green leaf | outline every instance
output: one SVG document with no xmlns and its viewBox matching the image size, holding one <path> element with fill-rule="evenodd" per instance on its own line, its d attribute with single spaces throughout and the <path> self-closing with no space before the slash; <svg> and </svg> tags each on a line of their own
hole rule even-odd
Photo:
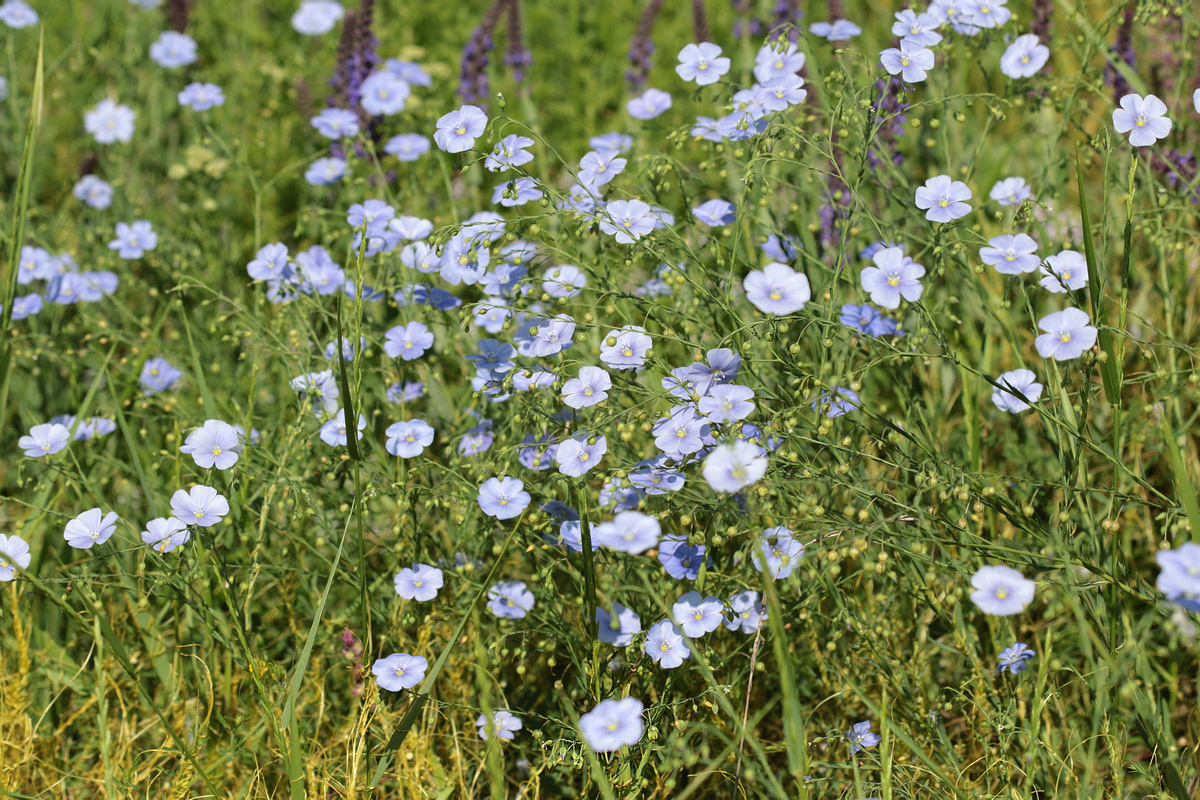
<svg viewBox="0 0 1200 800">
<path fill-rule="evenodd" d="M 1105 287 L 1103 274 L 1099 271 L 1089 213 L 1081 161 L 1077 151 L 1076 156 L 1076 170 L 1085 256 L 1087 265 L 1092 319 L 1098 328 L 1100 349 L 1107 357 L 1099 363 L 1106 398 L 1111 405 L 1120 406 L 1121 367 L 1111 331 L 1107 324 L 1104 302 Z M 1128 275 L 1131 221 L 1126 222 L 1126 231 L 1123 275 Z"/>
</svg>

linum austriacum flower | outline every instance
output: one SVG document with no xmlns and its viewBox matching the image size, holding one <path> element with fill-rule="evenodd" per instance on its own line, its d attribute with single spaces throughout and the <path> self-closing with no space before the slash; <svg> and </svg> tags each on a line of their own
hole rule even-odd
<svg viewBox="0 0 1200 800">
<path fill-rule="evenodd" d="M 488 123 L 488 118 L 478 106 L 468 104 L 444 115 L 437 120 L 434 140 L 438 147 L 448 153 L 457 153 L 472 149 L 476 139 L 484 133 Z"/>
<path fill-rule="evenodd" d="M 718 45 L 708 42 L 704 42 L 697 44 L 688 44 L 680 52 L 678 56 L 679 63 L 674 70 L 684 81 L 692 81 L 701 86 L 712 85 L 730 70 L 731 59 L 721 56 L 722 50 Z"/>
<path fill-rule="evenodd" d="M 480 488 L 478 495 L 478 502 L 484 513 L 500 520 L 510 519 L 519 516 L 529 504 L 531 499 L 529 493 L 523 490 L 523 481 L 507 476 L 489 478 Z"/>
<path fill-rule="evenodd" d="M 154 519 L 147 523 L 146 529 L 141 532 L 142 541 L 152 549 L 161 554 L 165 554 L 188 542 L 191 536 L 191 532 L 187 524 L 174 517 Z"/>
<path fill-rule="evenodd" d="M 1158 551 L 1155 555 L 1155 559 L 1161 571 L 1156 581 L 1156 588 L 1165 595 L 1170 602 L 1175 603 L 1189 611 L 1200 612 L 1200 545 L 1193 542 L 1184 542 L 1175 549 L 1166 549 Z"/>
<path fill-rule="evenodd" d="M 641 740 L 644 730 L 644 722 L 642 716 L 644 709 L 642 702 L 634 698 L 626 697 L 619 700 L 608 699 L 600 702 L 590 711 L 580 716 L 579 725 L 582 736 L 590 748 L 597 753 L 614 752 L 625 746 L 632 746 Z"/>
<path fill-rule="evenodd" d="M 147 359 L 139 376 L 139 383 L 147 397 L 171 389 L 184 374 L 180 370 L 161 357 L 154 357 Z"/>
<path fill-rule="evenodd" d="M 1027 78 L 1036 74 L 1046 63 L 1049 57 L 1049 49 L 1044 45 L 1040 44 L 1038 37 L 1033 34 L 1026 34 L 1016 38 L 1003 54 L 1000 63 L 1002 72 L 1010 78 L 1015 79 Z"/>
<path fill-rule="evenodd" d="M 1002 373 L 996 380 L 997 387 L 993 389 L 992 401 L 999 409 L 1015 414 L 1030 409 L 1030 404 L 1039 401 L 1044 386 L 1036 381 L 1036 375 L 1025 368 Z"/>
<path fill-rule="evenodd" d="M 1026 234 L 1020 233 L 1015 235 L 1002 235 L 990 239 L 987 246 L 980 248 L 980 260 L 993 267 L 998 274 L 1015 275 L 1035 271 L 1041 263 L 1036 254 L 1038 243 Z"/>
<path fill-rule="evenodd" d="M 756 54 L 755 61 L 754 74 L 757 80 L 764 83 L 773 79 L 795 74 L 805 67 L 806 55 L 798 49 L 797 45 L 791 42 L 785 37 L 779 37 L 764 44 Z"/>
<path fill-rule="evenodd" d="M 359 131 L 358 117 L 350 110 L 339 108 L 326 108 L 310 119 L 312 125 L 320 135 L 332 140 L 355 137 Z"/>
<path fill-rule="evenodd" d="M 319 433 L 319 438 L 328 445 L 335 447 L 344 447 L 348 445 L 349 438 L 346 423 L 344 409 L 339 407 L 330 419 L 323 424 Z M 362 439 L 362 433 L 366 426 L 365 415 L 359 414 L 354 435 L 356 439 Z"/>
<path fill-rule="evenodd" d="M 106 181 L 93 174 L 89 174 L 79 178 L 72 191 L 74 196 L 91 208 L 99 210 L 107 209 L 111 205 L 114 193 L 112 185 Z"/>
<path fill-rule="evenodd" d="M 1032 196 L 1032 192 L 1024 178 L 1013 176 L 999 181 L 994 185 L 989 194 L 990 198 L 1001 206 L 1015 206 Z"/>
<path fill-rule="evenodd" d="M 794 538 L 791 530 L 782 525 L 765 531 L 752 555 L 754 566 L 760 571 L 766 571 L 776 580 L 784 579 L 790 576 L 804 554 L 805 546 Z"/>
<path fill-rule="evenodd" d="M 143 220 L 136 220 L 131 223 L 118 222 L 115 226 L 115 239 L 109 243 L 109 249 L 117 251 L 119 256 L 124 259 L 139 259 L 143 257 L 146 251 L 154 250 L 157 246 L 157 235 L 154 231 L 150 222 Z"/>
<path fill-rule="evenodd" d="M 179 104 L 200 112 L 224 105 L 225 99 L 222 89 L 214 83 L 192 83 L 179 92 L 177 97 Z"/>
<path fill-rule="evenodd" d="M 648 88 L 642 95 L 632 98 L 627 104 L 627 110 L 633 118 L 641 120 L 650 120 L 660 115 L 672 106 L 672 99 L 669 94 L 658 89 Z"/>
<path fill-rule="evenodd" d="M 36 458 L 42 458 L 59 452 L 65 448 L 69 442 L 70 436 L 68 428 L 61 424 L 55 423 L 47 423 L 33 426 L 27 435 L 20 437 L 18 445 L 27 457 Z"/>
<path fill-rule="evenodd" d="M 605 209 L 605 215 L 599 218 L 599 227 L 602 232 L 614 236 L 617 242 L 623 244 L 631 244 L 651 232 L 654 228 L 655 218 L 650 206 L 639 200 L 633 199 L 628 201 L 622 200 L 615 200 L 608 203 Z"/>
<path fill-rule="evenodd" d="M 560 443 L 555 457 L 560 473 L 573 477 L 579 477 L 594 467 L 598 466 L 607 450 L 607 439 L 602 435 L 580 434 Z"/>
<path fill-rule="evenodd" d="M 907 83 L 917 83 L 925 80 L 929 70 L 933 69 L 935 59 L 933 51 L 921 45 L 905 41 L 901 41 L 898 48 L 888 48 L 880 53 L 880 63 L 889 74 L 898 75 Z"/>
<path fill-rule="evenodd" d="M 422 323 L 418 321 L 410 321 L 404 325 L 391 328 L 385 335 L 385 353 L 390 357 L 410 361 L 420 357 L 434 345 L 434 334 Z"/>
<path fill-rule="evenodd" d="M 729 605 L 730 612 L 726 615 L 723 625 L 730 631 L 739 631 L 745 635 L 755 635 L 767 617 L 766 605 L 761 602 L 757 591 L 747 590 L 734 595 L 730 598 Z"/>
<path fill-rule="evenodd" d="M 534 607 L 536 603 L 534 596 L 523 581 L 510 580 L 496 583 L 488 591 L 488 608 L 495 616 L 504 619 L 520 619 L 525 617 Z"/>
<path fill-rule="evenodd" d="M 220 420 L 210 419 L 189 434 L 184 444 L 180 448 L 180 452 L 191 455 L 198 466 L 205 469 L 214 467 L 220 470 L 230 469 L 238 461 L 240 448 L 240 438 L 234 426 Z"/>
<path fill-rule="evenodd" d="M 344 14 L 344 7 L 335 0 L 302 0 L 300 7 L 292 16 L 291 23 L 294 30 L 306 36 L 317 36 L 325 34 L 331 31 Z"/>
<path fill-rule="evenodd" d="M 612 386 L 611 378 L 605 370 L 592 366 L 582 366 L 577 377 L 565 381 L 562 390 L 563 403 L 571 408 L 580 409 L 594 406 L 604 401 L 608 396 L 607 392 Z"/>
<path fill-rule="evenodd" d="M 1057 254 L 1047 257 L 1041 271 L 1043 275 L 1040 282 L 1041 286 L 1052 293 L 1065 293 L 1083 288 L 1087 283 L 1088 278 L 1086 261 L 1084 255 L 1074 250 L 1064 250 Z"/>
<path fill-rule="evenodd" d="M 722 199 L 714 198 L 692 209 L 693 215 L 697 221 L 708 227 L 721 227 L 732 224 L 736 221 L 736 206 Z"/>
<path fill-rule="evenodd" d="M 23 570 L 29 567 L 32 558 L 29 545 L 21 536 L 0 534 L 0 582 L 9 582 L 15 580 L 17 573 L 17 568 Z"/>
<path fill-rule="evenodd" d="M 704 544 L 692 544 L 687 542 L 685 537 L 676 534 L 665 537 L 661 540 L 657 558 L 662 565 L 666 573 L 676 580 L 694 580 L 698 578 L 700 566 L 706 562 L 705 552 L 707 548 Z"/>
<path fill-rule="evenodd" d="M 642 328 L 635 326 L 627 326 L 621 329 L 609 331 L 603 341 L 599 359 L 613 370 L 639 370 L 652 355 L 652 339 Z"/>
<path fill-rule="evenodd" d="M 609 183 L 623 171 L 627 163 L 627 159 L 620 157 L 620 153 L 615 150 L 597 151 L 593 150 L 584 155 L 579 164 L 578 178 L 581 184 L 591 190 L 596 191 Z"/>
<path fill-rule="evenodd" d="M 926 274 L 923 266 L 904 254 L 902 247 L 888 247 L 879 250 L 872 256 L 875 266 L 863 268 L 860 277 L 862 288 L 870 294 L 872 302 L 888 309 L 899 308 L 901 298 L 911 303 L 919 300 L 923 292 L 923 286 L 919 279 Z"/>
<path fill-rule="evenodd" d="M 175 492 L 171 499 L 171 510 L 174 517 L 190 525 L 201 527 L 210 527 L 218 523 L 231 510 L 228 501 L 213 488 L 205 485 L 196 485 L 187 491 L 181 489 Z"/>
<path fill-rule="evenodd" d="M 846 41 L 861 34 L 862 30 L 859 26 L 846 19 L 838 19 L 831 22 L 816 22 L 809 26 L 809 33 L 813 36 L 820 37 L 832 42 Z"/>
<path fill-rule="evenodd" d="M 1036 653 L 1024 643 L 1017 642 L 1001 652 L 998 657 L 997 671 L 1002 672 L 1006 671 L 1014 675 L 1018 674 L 1027 668 L 1031 660 L 1035 657 Z"/>
<path fill-rule="evenodd" d="M 811 288 L 806 276 L 793 270 L 787 265 L 772 261 L 759 270 L 752 270 L 743 281 L 743 287 L 750 302 L 761 312 L 776 315 L 787 315 L 803 309 L 811 297 Z"/>
<path fill-rule="evenodd" d="M 969 187 L 961 181 L 954 181 L 947 175 L 940 175 L 929 179 L 924 186 L 918 187 L 915 194 L 915 201 L 917 208 L 926 210 L 926 219 L 934 222 L 945 223 L 961 218 L 970 212 L 971 206 L 964 201 L 971 199 L 972 193 Z"/>
<path fill-rule="evenodd" d="M 161 66 L 165 68 L 178 68 L 193 63 L 197 57 L 197 44 L 191 37 L 176 31 L 164 31 L 150 47 L 149 53 L 152 59 Z"/>
<path fill-rule="evenodd" d="M 689 591 L 680 597 L 672 606 L 672 618 L 688 638 L 699 638 L 721 626 L 723 619 L 724 604 L 719 598 L 712 596 L 703 597 L 696 591 Z"/>
<path fill-rule="evenodd" d="M 80 514 L 66 524 L 63 536 L 68 545 L 76 549 L 89 549 L 94 546 L 104 544 L 115 532 L 118 516 L 114 511 L 105 513 L 99 508 L 94 508 Z"/>
<path fill-rule="evenodd" d="M 1034 582 L 1023 577 L 1019 571 L 1003 565 L 992 565 L 979 568 L 971 578 L 971 599 L 984 613 L 999 616 L 1008 616 L 1020 613 L 1033 600 L 1035 589 Z"/>
<path fill-rule="evenodd" d="M 92 109 L 85 113 L 85 128 L 93 137 L 98 144 L 104 145 L 129 142 L 134 134 L 136 114 L 129 106 L 118 104 L 110 98 L 104 98 Z"/>
<path fill-rule="evenodd" d="M 851 753 L 855 753 L 863 749 L 873 747 L 881 741 L 881 736 L 871 731 L 871 722 L 867 720 L 853 724 L 850 730 L 844 733 L 844 739 L 849 744 Z"/>
<path fill-rule="evenodd" d="M 394 577 L 394 589 L 399 596 L 405 599 L 427 602 L 433 600 L 438 594 L 443 585 L 443 575 L 442 571 L 428 564 L 415 564 L 411 567 L 402 568 Z"/>
<path fill-rule="evenodd" d="M 661 531 L 661 526 L 657 519 L 638 511 L 627 510 L 617 514 L 613 520 L 604 522 L 594 526 L 592 533 L 592 541 L 610 549 L 634 555 L 642 553 L 658 544 Z"/>
<path fill-rule="evenodd" d="M 397 692 L 414 687 L 422 681 L 428 668 L 428 662 L 424 657 L 411 655 L 406 653 L 397 653 L 378 659 L 372 664 L 372 671 L 380 688 L 388 691 Z"/>
<path fill-rule="evenodd" d="M 1038 352 L 1043 358 L 1052 358 L 1059 361 L 1077 358 L 1094 345 L 1098 335 L 1097 329 L 1089 324 L 1088 314 L 1078 309 L 1069 307 L 1062 311 L 1049 314 L 1041 318 L 1038 323 L 1039 328 L 1046 332 L 1035 338 L 1035 345 Z"/>
<path fill-rule="evenodd" d="M 495 145 L 491 153 L 485 158 L 484 165 L 485 169 L 492 172 L 503 172 L 526 164 L 534 160 L 534 155 L 525 149 L 534 145 L 534 139 L 514 134 L 506 136 Z"/>
<path fill-rule="evenodd" d="M 681 630 L 671 620 L 663 620 L 654 625 L 649 629 L 644 649 L 647 655 L 663 669 L 671 669 L 680 666 L 684 660 L 690 657 L 690 649 L 685 641 Z"/>
<path fill-rule="evenodd" d="M 755 405 L 752 401 L 755 392 L 747 386 L 731 384 L 714 385 L 699 401 L 698 407 L 700 412 L 712 422 L 727 424 L 746 418 L 753 412 Z"/>
<path fill-rule="evenodd" d="M 733 493 L 760 480 L 766 472 L 768 460 L 760 451 L 760 447 L 748 441 L 740 440 L 731 443 L 719 445 L 710 452 L 703 462 L 702 473 L 709 486 L 719 492 Z"/>
<path fill-rule="evenodd" d="M 941 42 L 943 37 L 937 30 L 942 21 L 936 14 L 930 13 L 918 14 L 910 9 L 904 9 L 894 15 L 896 21 L 891 28 L 893 35 L 900 37 L 902 42 L 916 47 L 931 47 Z"/>
<path fill-rule="evenodd" d="M 513 740 L 516 731 L 522 730 L 523 724 L 519 718 L 506 709 L 499 709 L 492 712 L 490 720 L 487 714 L 480 714 L 476 720 L 476 724 L 480 738 L 486 741 L 490 734 L 494 732 L 497 738 L 503 740 Z"/>
<path fill-rule="evenodd" d="M 1169 134 L 1172 127 L 1172 121 L 1166 117 L 1167 107 L 1160 99 L 1153 95 L 1142 96 L 1137 94 L 1127 94 L 1120 99 L 1120 107 L 1114 110 L 1112 116 L 1114 129 L 1119 133 L 1129 133 L 1128 141 L 1132 146 L 1142 147 L 1152 145 Z"/>
<path fill-rule="evenodd" d="M 618 647 L 628 647 L 632 642 L 634 636 L 642 631 L 641 621 L 638 615 L 630 609 L 614 601 L 611 610 L 601 607 L 595 607 L 598 637 L 601 642 Z"/>
<path fill-rule="evenodd" d="M 0 22 L 14 29 L 21 29 L 38 24 L 39 17 L 36 11 L 23 0 L 6 0 L 0 7 Z"/>
<path fill-rule="evenodd" d="M 421 454 L 425 448 L 432 444 L 435 433 L 434 429 L 424 421 L 419 419 L 394 423 L 385 430 L 386 439 L 385 448 L 391 455 L 403 458 L 413 458 Z"/>
</svg>

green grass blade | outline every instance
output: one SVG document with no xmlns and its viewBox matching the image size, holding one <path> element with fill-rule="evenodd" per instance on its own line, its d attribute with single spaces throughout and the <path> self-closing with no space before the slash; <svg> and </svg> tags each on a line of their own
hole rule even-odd
<svg viewBox="0 0 1200 800">
<path fill-rule="evenodd" d="M 1111 331 L 1108 326 L 1104 299 L 1105 295 L 1105 275 L 1099 269 L 1088 205 L 1086 186 L 1083 179 L 1082 164 L 1077 151 L 1076 156 L 1076 171 L 1085 256 L 1087 264 L 1092 320 L 1099 330 L 1099 345 L 1107 358 L 1099 363 L 1106 398 L 1111 405 L 1120 406 L 1120 373 L 1121 367 Z M 1128 277 L 1129 240 L 1131 222 L 1127 221 L 1126 228 L 1124 277 Z"/>
<path fill-rule="evenodd" d="M 0 428 L 8 429 L 7 401 L 9 392 L 13 354 L 13 339 L 11 332 L 13 317 L 13 308 L 18 282 L 20 253 L 24 242 L 29 206 L 37 130 L 42 116 L 44 88 L 44 41 L 39 37 L 34 83 L 30 104 L 30 112 L 26 130 L 15 194 L 13 201 L 14 214 L 8 256 L 0 282 L 3 287 L 3 308 L 0 314 Z"/>
</svg>

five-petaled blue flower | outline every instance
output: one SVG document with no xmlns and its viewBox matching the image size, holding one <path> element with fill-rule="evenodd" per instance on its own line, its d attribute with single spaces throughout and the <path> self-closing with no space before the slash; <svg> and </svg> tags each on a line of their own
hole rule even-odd
<svg viewBox="0 0 1200 800">
<path fill-rule="evenodd" d="M 1001 652 L 998 657 L 998 664 L 997 671 L 1002 672 L 1008 672 L 1015 675 L 1026 669 L 1029 662 L 1035 657 L 1036 653 L 1024 643 L 1016 642 Z"/>
</svg>

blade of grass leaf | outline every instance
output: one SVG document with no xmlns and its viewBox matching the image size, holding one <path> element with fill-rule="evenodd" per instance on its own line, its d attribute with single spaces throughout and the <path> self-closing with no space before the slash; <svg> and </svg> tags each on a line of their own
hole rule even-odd
<svg viewBox="0 0 1200 800">
<path fill-rule="evenodd" d="M 789 770 L 798 783 L 802 781 L 807 769 L 804 759 L 804 727 L 788 645 L 787 634 L 783 621 L 785 617 L 775 586 L 775 581 L 768 569 L 762 572 L 764 594 L 768 607 L 767 622 L 772 634 L 772 646 L 775 654 L 783 697 L 783 722 Z"/>
<path fill-rule="evenodd" d="M 1082 169 L 1082 163 L 1077 150 L 1076 157 L 1076 175 L 1078 187 L 1081 221 L 1088 274 L 1088 280 L 1092 319 L 1099 330 L 1099 341 L 1102 352 L 1106 354 L 1106 360 L 1099 362 L 1106 399 L 1115 407 L 1120 406 L 1120 380 L 1117 375 L 1120 365 L 1114 345 L 1112 334 L 1107 324 L 1104 302 L 1105 288 L 1104 276 L 1098 268 L 1098 257 L 1096 253 Z M 1129 242 L 1131 219 L 1126 223 L 1126 233 L 1123 274 L 1128 277 Z"/>
<path fill-rule="evenodd" d="M 8 419 L 7 401 L 9 392 L 13 353 L 11 330 L 13 318 L 13 307 L 17 288 L 20 256 L 27 221 L 36 138 L 36 132 L 41 120 L 44 88 L 43 39 L 40 35 L 29 114 L 13 206 L 15 212 L 7 262 L 5 266 L 7 272 L 3 278 L 3 306 L 0 315 L 0 428 L 6 428 Z"/>
</svg>

